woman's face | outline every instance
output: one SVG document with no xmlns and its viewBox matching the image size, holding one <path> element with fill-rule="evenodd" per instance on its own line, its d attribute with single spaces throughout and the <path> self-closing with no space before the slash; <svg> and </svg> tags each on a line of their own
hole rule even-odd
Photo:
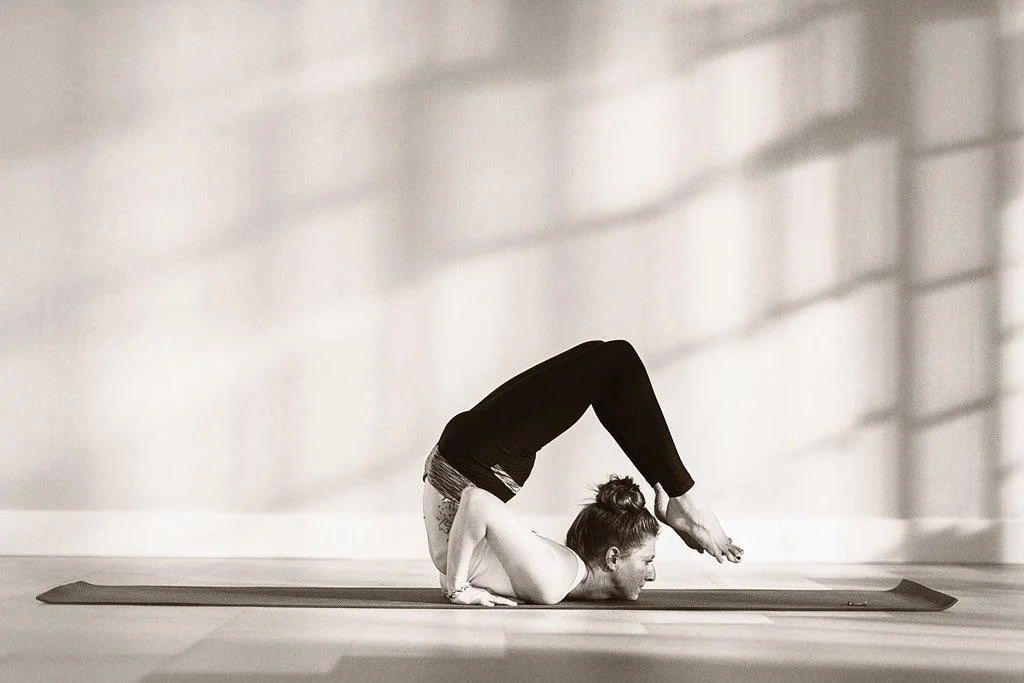
<svg viewBox="0 0 1024 683">
<path fill-rule="evenodd" d="M 612 575 L 612 581 L 619 594 L 623 599 L 634 600 L 638 599 L 641 590 L 648 581 L 654 581 L 656 575 L 653 562 L 655 556 L 656 536 L 649 536 L 645 542 L 636 548 L 629 555 L 622 555 L 616 565 Z"/>
</svg>

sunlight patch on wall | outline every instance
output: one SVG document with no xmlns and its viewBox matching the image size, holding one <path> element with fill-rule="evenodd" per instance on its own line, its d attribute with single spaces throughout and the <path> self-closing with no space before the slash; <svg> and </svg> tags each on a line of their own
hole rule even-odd
<svg viewBox="0 0 1024 683">
<path fill-rule="evenodd" d="M 714 345 L 693 355 L 683 357 L 657 376 L 657 391 L 683 460 L 694 473 L 702 473 L 703 481 L 716 482 L 715 488 L 735 486 L 739 491 L 750 492 L 757 482 L 749 480 L 750 466 L 765 456 L 766 446 L 762 440 L 764 423 L 759 400 L 763 395 L 759 390 L 760 376 L 756 374 L 755 362 L 757 350 L 742 341 Z"/>
<path fill-rule="evenodd" d="M 715 161 L 720 164 L 734 163 L 745 158 L 767 143 L 780 137 L 784 129 L 784 107 L 780 97 L 782 77 L 783 47 L 775 43 L 740 48 L 707 63 L 708 77 L 712 83 L 713 95 L 708 105 L 716 114 L 710 133 L 717 155 Z"/>
<path fill-rule="evenodd" d="M 674 147 L 676 180 L 682 187 L 697 180 L 714 166 L 715 145 L 709 133 L 714 127 L 715 109 L 707 105 L 711 100 L 713 84 L 707 75 L 707 70 L 699 63 L 695 68 L 689 69 L 684 73 L 666 81 L 666 86 L 672 90 L 672 102 L 665 105 L 674 111 L 675 123 L 665 144 Z"/>
<path fill-rule="evenodd" d="M 787 134 L 803 129 L 822 118 L 828 107 L 825 101 L 828 91 L 822 76 L 836 66 L 824 59 L 821 27 L 812 22 L 777 39 L 781 47 L 779 69 L 777 79 L 782 105 L 782 127 Z"/>
<path fill-rule="evenodd" d="M 913 41 L 914 95 L 913 121 L 916 143 L 921 147 L 934 147 L 976 140 L 991 133 L 994 121 L 994 99 L 991 94 L 996 83 L 993 74 L 991 25 L 985 17 L 970 17 L 922 25 L 916 29 Z"/>
<path fill-rule="evenodd" d="M 781 209 L 784 223 L 782 272 L 783 294 L 786 301 L 803 299 L 836 286 L 840 273 L 838 206 L 839 199 L 838 164 L 834 158 L 823 157 L 810 160 L 790 169 L 780 177 L 784 205 Z"/>
<path fill-rule="evenodd" d="M 895 407 L 898 395 L 900 334 L 899 329 L 899 304 L 898 287 L 894 278 L 860 287 L 843 300 L 851 320 L 851 356 L 846 362 L 855 380 L 849 389 L 860 417 L 891 410 Z"/>
<path fill-rule="evenodd" d="M 785 517 L 808 518 L 867 518 L 896 516 L 896 495 L 890 483 L 898 480 L 898 463 L 894 428 L 890 425 L 882 424 L 861 428 L 840 439 L 789 454 L 779 460 L 774 471 L 765 472 L 762 486 L 770 489 L 770 494 L 762 493 L 761 498 L 774 497 L 760 509 L 753 506 L 743 512 L 754 516 L 776 514 Z"/>
<path fill-rule="evenodd" d="M 86 386 L 90 388 L 86 443 L 103 457 L 97 467 L 107 485 L 91 487 L 90 494 L 112 506 L 188 506 L 255 509 L 326 478 L 327 474 L 362 465 L 361 458 L 338 458 L 339 452 L 374 453 L 381 427 L 375 383 L 374 334 L 381 313 L 376 297 L 380 240 L 388 237 L 388 206 L 368 203 L 322 215 L 266 241 L 230 253 L 158 270 L 128 289 L 112 291 L 84 308 Z"/>
<path fill-rule="evenodd" d="M 916 432 L 911 443 L 912 481 L 926 484 L 914 486 L 910 491 L 913 517 L 981 518 L 986 512 L 983 501 L 986 494 L 988 476 L 986 446 L 989 428 L 987 415 L 983 412 L 963 414 Z"/>
<path fill-rule="evenodd" d="M 259 181 L 250 172 L 253 163 L 252 130 L 242 126 L 232 130 L 209 127 L 181 128 L 170 125 L 127 132 L 117 137 L 98 139 L 81 150 L 88 160 L 82 195 L 79 268 L 84 275 L 104 275 L 133 270 L 148 259 L 172 257 L 183 250 L 194 250 L 232 233 L 263 199 Z"/>
<path fill-rule="evenodd" d="M 1024 34 L 1024 0 L 999 0 L 999 12 L 1001 29 L 1004 34 Z"/>
<path fill-rule="evenodd" d="M 1001 295 L 1000 300 L 1001 308 L 1000 315 L 1001 325 L 1004 330 L 1011 330 L 1024 331 L 1024 262 L 1018 261 L 1016 265 L 1004 267 L 1001 271 Z"/>
<path fill-rule="evenodd" d="M 1006 517 L 1024 517 L 1024 421 L 1021 417 L 1024 413 L 1024 390 L 1004 395 L 1002 400 L 1000 418 L 1000 429 L 1002 452 L 1000 463 L 1000 474 L 1001 512 Z"/>
<path fill-rule="evenodd" d="M 67 97 L 67 46 L 75 40 L 74 8 L 67 3 L 56 0 L 27 3 L 0 3 L 0 26 L 4 26 L 4 37 L 0 49 L 0 109 L 0 156 L 8 150 L 16 150 L 23 145 L 52 144 L 60 141 L 73 113 L 75 102 Z"/>
<path fill-rule="evenodd" d="M 565 179 L 569 217 L 580 221 L 642 208 L 665 197 L 676 186 L 677 166 L 673 146 L 665 141 L 673 139 L 677 123 L 675 115 L 676 96 L 669 82 L 656 82 L 623 90 L 586 96 L 572 111 L 566 133 L 567 175 Z"/>
<path fill-rule="evenodd" d="M 545 330 L 547 307 L 547 257 L 541 248 L 527 248 L 479 257 L 440 272 L 424 284 L 429 323 L 423 333 L 426 338 L 438 340 L 422 360 L 429 368 L 429 384 L 433 389 L 435 401 L 449 408 L 449 415 L 469 408 L 496 386 L 498 380 L 511 376 L 524 368 L 511 364 L 506 356 L 509 347 L 522 345 L 534 349 Z"/>
<path fill-rule="evenodd" d="M 404 76 L 427 60 L 426 52 L 435 41 L 429 30 L 434 16 L 427 15 L 430 6 L 414 2 L 382 2 L 378 0 L 347 0 L 343 3 L 327 0 L 295 0 L 281 6 L 287 15 L 289 57 L 295 70 L 289 83 L 305 89 L 319 83 L 319 91 L 342 80 L 383 81 Z"/>
<path fill-rule="evenodd" d="M 989 232 L 985 226 L 989 223 L 994 184 L 992 151 L 981 148 L 921 160 L 917 164 L 914 188 L 914 207 L 912 263 L 914 277 L 917 282 L 926 282 L 990 266 L 993 257 Z"/>
<path fill-rule="evenodd" d="M 275 425 L 271 402 L 274 389 L 268 379 L 275 368 L 258 355 L 258 346 L 268 332 L 256 327 L 251 295 L 255 254 L 242 252 L 205 262 L 160 271 L 128 288 L 97 297 L 82 308 L 79 372 L 85 414 L 81 416 L 83 448 L 94 454 L 94 482 L 86 487 L 95 504 L 115 507 L 250 504 L 252 489 L 240 497 L 233 494 L 232 484 L 241 485 L 243 477 L 254 476 L 270 461 L 273 440 L 269 432 Z M 232 471 L 242 453 L 253 465 L 237 476 Z"/>
<path fill-rule="evenodd" d="M 395 240 L 396 211 L 387 202 L 363 200 L 326 208 L 304 220 L 298 220 L 281 233 L 268 238 L 265 263 L 270 304 L 286 324 L 302 325 L 301 319 L 310 315 L 343 314 L 346 306 L 374 296 L 386 283 L 389 252 Z"/>
<path fill-rule="evenodd" d="M 857 425 L 855 406 L 845 405 L 842 363 L 802 363 L 799 348 L 784 349 L 781 342 L 758 337 L 749 341 L 720 345 L 677 362 L 658 378 L 657 387 L 683 458 L 699 476 L 705 491 L 722 505 L 721 513 L 736 516 L 785 516 L 883 517 L 893 514 L 896 504 L 895 492 L 885 483 L 895 480 L 898 462 L 894 427 L 891 422 Z M 797 385 L 827 364 L 826 378 L 814 383 L 805 395 Z M 842 334 L 832 326 L 825 334 Z M 825 421 L 808 427 L 808 421 Z"/>
<path fill-rule="evenodd" d="M 1002 382 L 1003 390 L 1007 392 L 1024 392 L 1024 331 L 1019 331 L 1003 342 L 1002 353 Z M 1024 421 L 1024 415 L 1020 418 Z"/>
<path fill-rule="evenodd" d="M 914 347 L 911 358 L 911 375 L 914 416 L 922 417 L 951 410 L 981 399 L 992 389 L 987 382 L 991 348 L 991 335 L 995 333 L 987 323 L 990 298 L 993 294 L 991 283 L 974 281 L 918 295 L 913 303 L 911 331 Z"/>
<path fill-rule="evenodd" d="M 551 252 L 554 262 L 553 273 L 558 273 L 549 285 L 547 305 L 557 320 L 557 337 L 567 340 L 636 338 L 642 330 L 644 310 L 643 303 L 648 294 L 642 286 L 647 266 L 642 240 L 643 228 L 635 222 L 605 230 L 586 232 L 556 246 Z"/>
<path fill-rule="evenodd" d="M 574 86 L 586 90 L 598 89 L 607 93 L 622 92 L 649 81 L 660 79 L 673 72 L 675 51 L 677 46 L 670 17 L 666 16 L 667 4 L 659 2 L 638 3 L 627 0 L 600 0 L 596 2 L 573 3 L 571 32 L 567 39 L 569 77 Z"/>
<path fill-rule="evenodd" d="M 540 82 L 508 81 L 460 90 L 443 91 L 427 113 L 421 128 L 428 151 L 428 167 L 423 178 L 424 222 L 438 248 L 446 252 L 470 251 L 540 233 L 548 229 L 552 221 L 553 154 L 550 115 L 551 87 Z"/>
<path fill-rule="evenodd" d="M 1001 66 L 1003 74 L 1001 95 L 1004 103 L 1002 114 L 1004 129 L 1020 131 L 1024 129 L 1024 2 L 1017 0 L 1013 3 L 1004 1 L 1000 4 L 1004 9 L 1001 21 Z"/>
<path fill-rule="evenodd" d="M 769 421 L 763 443 L 778 453 L 794 452 L 841 433 L 853 426 L 859 417 L 855 399 L 859 394 L 856 388 L 862 380 L 849 361 L 854 356 L 854 320 L 845 304 L 839 300 L 829 300 L 800 310 L 779 321 L 755 337 L 760 341 L 758 373 L 770 388 L 765 395 L 765 404 L 760 406 Z"/>
<path fill-rule="evenodd" d="M 1004 148 L 1004 157 L 1007 170 L 1003 193 L 1005 198 L 1002 210 L 1001 230 L 1002 260 L 1003 264 L 1016 265 L 1024 264 L 1024 136 Z"/>
<path fill-rule="evenodd" d="M 843 277 L 853 277 L 895 268 L 898 246 L 897 190 L 899 186 L 897 169 L 898 149 L 896 141 L 891 139 L 879 139 L 859 143 L 839 156 L 839 222 L 841 226 L 840 249 Z"/>
<path fill-rule="evenodd" d="M 847 11 L 829 15 L 821 21 L 822 77 L 822 107 L 825 113 L 833 115 L 853 111 L 864 99 L 864 83 L 865 23 L 860 11 Z"/>
<path fill-rule="evenodd" d="M 295 98 L 294 104 L 274 113 L 276 120 L 265 129 L 268 181 L 280 193 L 282 200 L 299 204 L 337 201 L 352 193 L 365 192 L 367 185 L 385 182 L 395 173 L 397 157 L 394 140 L 394 112 L 388 107 L 385 96 L 369 87 L 330 92 L 325 95 Z"/>
<path fill-rule="evenodd" d="M 387 431 L 389 418 L 380 409 L 381 396 L 387 390 L 379 383 L 380 359 L 378 348 L 378 326 L 375 322 L 331 344 L 303 351 L 270 370 L 282 380 L 276 390 L 282 393 L 278 417 L 282 430 L 277 450 L 270 455 L 279 464 L 277 474 L 263 482 L 268 498 L 286 500 L 289 508 L 319 509 L 327 502 L 343 503 L 335 509 L 359 509 L 351 500 L 354 487 L 347 486 L 349 477 L 373 466 L 375 460 L 386 461 L 389 455 L 382 447 L 382 434 Z M 388 471 L 378 471 L 373 479 L 377 481 L 386 478 Z"/>
<path fill-rule="evenodd" d="M 77 429 L 69 434 L 56 433 L 63 425 L 61 396 L 70 381 L 61 374 L 65 368 L 50 348 L 52 329 L 48 334 L 30 337 L 30 343 L 19 349 L 9 349 L 0 354 L 0 394 L 7 398 L 0 405 L 0 422 L 4 427 L 0 459 L 4 464 L 4 476 L 0 481 L 0 508 L 33 508 L 51 492 L 63 488 L 59 482 L 66 477 L 73 479 L 81 474 L 77 462 L 68 463 L 70 453 L 61 448 L 63 439 L 72 440 Z"/>
<path fill-rule="evenodd" d="M 691 341 L 742 328 L 752 321 L 750 294 L 752 283 L 751 245 L 756 241 L 755 227 L 752 223 L 750 200 L 743 186 L 738 184 L 725 184 L 699 196 L 684 206 L 679 229 L 682 233 L 675 268 L 680 281 L 677 289 L 667 291 L 668 295 L 678 297 L 682 305 L 682 321 L 685 332 L 684 340 Z"/>
<path fill-rule="evenodd" d="M 1005 148 L 1004 157 L 1007 170 L 1003 192 L 1005 198 L 1000 217 L 1001 267 L 1001 307 L 1000 316 L 1003 329 L 1022 329 L 1024 325 L 1024 140 L 1020 139 Z"/>
<path fill-rule="evenodd" d="M 751 41 L 743 41 L 691 69 L 695 76 L 710 83 L 710 96 L 701 102 L 713 112 L 708 131 L 712 139 L 716 165 L 730 164 L 748 158 L 775 142 L 786 139 L 801 130 L 827 119 L 854 111 L 864 98 L 864 21 L 859 11 L 830 12 L 807 21 L 797 28 L 766 38 L 757 34 Z M 743 33 L 748 22 L 740 21 L 738 26 L 730 27 L 730 20 L 738 17 L 726 11 L 718 15 L 714 27 L 724 39 L 733 30 Z M 782 11 L 781 5 L 762 8 L 772 16 Z M 754 9 L 757 3 L 743 5 L 744 12 Z"/>
<path fill-rule="evenodd" d="M 749 38 L 761 33 L 770 31 L 776 27 L 794 23 L 816 6 L 824 5 L 828 0 L 681 0 L 682 4 L 695 11 L 713 12 L 721 39 L 730 42 Z"/>
<path fill-rule="evenodd" d="M 461 0 L 443 0 L 432 7 L 437 22 L 435 46 L 438 61 L 443 64 L 472 64 L 491 60 L 499 56 L 505 46 L 505 35 L 509 9 L 505 0 L 479 0 L 467 3 Z"/>
<path fill-rule="evenodd" d="M 741 329 L 753 320 L 754 247 L 761 238 L 751 216 L 749 191 L 742 185 L 725 183 L 697 196 L 655 220 L 644 232 L 640 249 L 644 284 L 637 299 L 644 303 L 644 337 L 658 353 L 670 353 L 683 344 L 699 342 L 720 334 Z"/>
<path fill-rule="evenodd" d="M 379 436 L 383 448 L 389 453 L 416 441 L 425 433 L 433 436 L 439 425 L 452 415 L 446 412 L 449 407 L 440 403 L 434 393 L 425 358 L 432 356 L 435 345 L 447 343 L 447 339 L 438 339 L 430 337 L 429 308 L 427 297 L 429 287 L 399 287 L 390 293 L 383 308 L 378 335 L 375 343 L 377 382 L 382 390 L 376 395 L 382 415 L 388 416 L 388 425 Z"/>
<path fill-rule="evenodd" d="M 112 121 L 159 112 L 161 107 L 183 101 L 202 100 L 272 70 L 280 63 L 286 44 L 275 5 L 250 6 L 236 0 L 199 7 L 181 3 L 103 3 L 91 8 L 79 38 L 83 43 L 80 48 L 87 55 L 90 67 L 81 85 L 90 116 L 103 121 Z"/>
<path fill-rule="evenodd" d="M 75 157 L 66 153 L 54 153 L 14 161 L 0 158 L 0 213 L 4 218 L 0 258 L 0 316 L 20 317 L 24 312 L 43 305 L 74 278 L 64 247 L 68 234 L 74 230 L 76 218 L 76 202 L 67 167 Z M 10 324 L 0 332 L 0 349 L 6 337 L 13 337 L 18 331 Z M 33 324 L 41 324 L 43 320 L 34 320 Z"/>
</svg>

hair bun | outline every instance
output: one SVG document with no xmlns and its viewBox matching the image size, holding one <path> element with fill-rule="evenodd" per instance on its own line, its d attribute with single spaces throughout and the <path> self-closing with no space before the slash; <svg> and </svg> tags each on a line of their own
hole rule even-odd
<svg viewBox="0 0 1024 683">
<path fill-rule="evenodd" d="M 640 488 L 630 476 L 619 477 L 613 475 L 608 481 L 598 486 L 594 502 L 599 506 L 612 511 L 638 511 L 645 508 L 645 498 Z"/>
</svg>

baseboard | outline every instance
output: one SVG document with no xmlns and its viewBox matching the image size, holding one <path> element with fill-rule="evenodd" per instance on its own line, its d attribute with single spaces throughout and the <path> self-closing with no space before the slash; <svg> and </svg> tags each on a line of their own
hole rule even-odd
<svg viewBox="0 0 1024 683">
<path fill-rule="evenodd" d="M 13 555 L 302 558 L 421 559 L 428 557 L 420 515 L 289 514 L 238 514 L 218 513 L 16 511 L 0 511 L 0 554 Z M 936 519 L 817 519 L 729 520 L 728 531 L 746 550 L 745 562 L 783 562 L 862 563 L 871 562 L 1024 563 L 1024 519 L 978 520 Z M 665 529 L 658 546 L 659 560 L 675 562 L 700 561 Z M 526 516 L 527 523 L 539 533 L 561 539 L 568 521 L 551 516 Z"/>
</svg>

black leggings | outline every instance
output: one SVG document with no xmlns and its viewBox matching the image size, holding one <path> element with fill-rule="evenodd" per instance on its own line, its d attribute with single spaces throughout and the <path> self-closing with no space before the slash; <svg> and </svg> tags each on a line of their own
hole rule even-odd
<svg viewBox="0 0 1024 683">
<path fill-rule="evenodd" d="M 591 405 L 601 423 L 651 486 L 659 482 L 670 496 L 678 496 L 689 490 L 695 483 L 681 461 L 642 360 L 628 341 L 588 341 L 550 358 L 505 382 L 472 408 L 453 417 L 445 427 L 438 443 L 439 455 L 475 485 L 508 502 L 531 473 L 537 452 L 576 423 Z"/>
</svg>

